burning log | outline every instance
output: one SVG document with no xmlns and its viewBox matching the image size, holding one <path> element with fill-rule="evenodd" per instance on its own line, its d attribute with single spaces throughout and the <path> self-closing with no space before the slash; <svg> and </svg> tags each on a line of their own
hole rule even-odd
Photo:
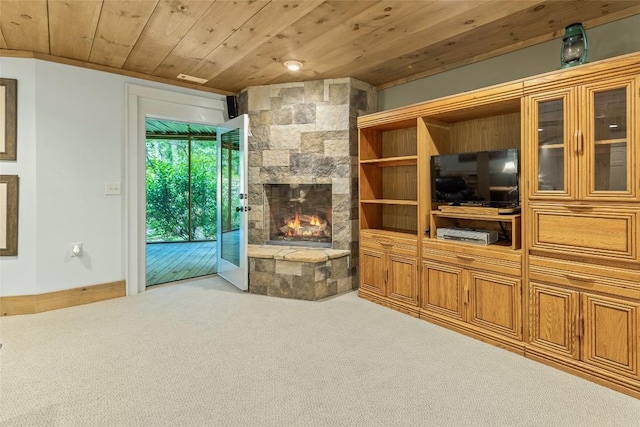
<svg viewBox="0 0 640 427">
<path fill-rule="evenodd" d="M 297 212 L 294 217 L 287 220 L 287 223 L 280 228 L 281 233 L 286 236 L 310 236 L 331 237 L 331 230 L 328 221 L 321 219 L 317 216 L 304 214 L 300 215 Z"/>
</svg>

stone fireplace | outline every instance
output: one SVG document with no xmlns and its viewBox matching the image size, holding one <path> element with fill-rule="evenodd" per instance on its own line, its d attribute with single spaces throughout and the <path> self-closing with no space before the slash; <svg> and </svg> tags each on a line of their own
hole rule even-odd
<svg viewBox="0 0 640 427">
<path fill-rule="evenodd" d="M 358 245 L 358 221 L 357 116 L 376 111 L 377 99 L 375 87 L 351 78 L 344 78 L 249 87 L 238 95 L 239 113 L 248 113 L 250 121 L 248 198 L 252 209 L 249 213 L 250 292 L 292 298 L 319 299 L 357 287 Z"/>
<path fill-rule="evenodd" d="M 332 247 L 332 196 L 330 184 L 265 184 L 265 204 L 264 208 L 265 216 L 265 223 L 269 222 L 269 237 L 268 244 L 320 247 Z"/>
</svg>

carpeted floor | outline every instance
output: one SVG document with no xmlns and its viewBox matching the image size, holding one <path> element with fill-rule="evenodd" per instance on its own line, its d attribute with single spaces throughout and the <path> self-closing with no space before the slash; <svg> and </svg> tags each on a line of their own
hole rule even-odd
<svg viewBox="0 0 640 427">
<path fill-rule="evenodd" d="M 0 426 L 10 426 L 640 426 L 640 401 L 489 345 L 359 299 L 353 292 L 320 302 L 297 301 L 241 293 L 218 277 L 212 277 L 157 287 L 135 296 L 33 315 L 0 318 Z"/>
</svg>

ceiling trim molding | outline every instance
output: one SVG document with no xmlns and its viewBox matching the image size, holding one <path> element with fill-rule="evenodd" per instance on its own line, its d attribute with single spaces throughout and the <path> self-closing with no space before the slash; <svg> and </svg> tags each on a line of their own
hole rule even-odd
<svg viewBox="0 0 640 427">
<path fill-rule="evenodd" d="M 175 86 L 187 88 L 204 92 L 227 96 L 233 96 L 237 95 L 236 93 L 219 89 L 173 80 L 160 77 L 151 76 L 143 73 L 128 71 L 112 67 L 76 60 L 49 55 L 36 52 L 4 49 L 0 49 L 0 57 L 24 58 L 35 59 L 73 66 L 125 76 Z"/>
</svg>

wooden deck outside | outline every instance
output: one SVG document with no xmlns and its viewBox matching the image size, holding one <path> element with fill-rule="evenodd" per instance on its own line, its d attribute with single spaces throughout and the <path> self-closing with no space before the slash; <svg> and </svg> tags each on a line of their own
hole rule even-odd
<svg viewBox="0 0 640 427">
<path fill-rule="evenodd" d="M 209 242 L 154 243 L 146 245 L 146 286 L 150 286 L 170 282 L 213 274 L 217 273 L 217 264 L 216 253 L 217 241 Z"/>
</svg>

